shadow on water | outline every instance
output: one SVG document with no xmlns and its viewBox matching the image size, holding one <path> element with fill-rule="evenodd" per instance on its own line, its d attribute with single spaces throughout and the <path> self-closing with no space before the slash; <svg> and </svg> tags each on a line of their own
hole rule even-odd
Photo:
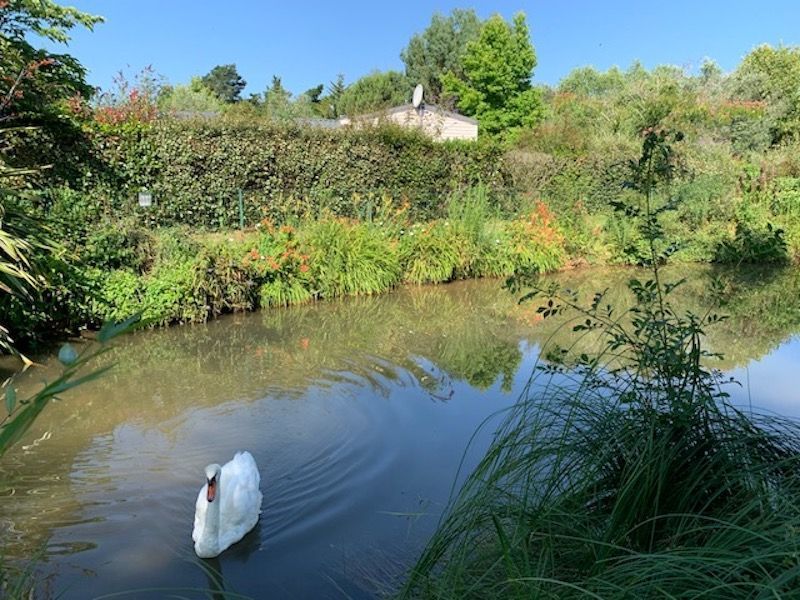
<svg viewBox="0 0 800 600">
<path fill-rule="evenodd" d="M 117 366 L 105 376 L 51 405 L 20 445 L 0 464 L 0 534 L 7 556 L 25 558 L 44 546 L 46 556 L 40 570 L 54 596 L 77 598 L 145 588 L 209 590 L 213 597 L 369 597 L 399 575 L 426 541 L 446 503 L 462 456 L 467 471 L 488 443 L 492 428 L 488 426 L 468 456 L 462 455 L 470 437 L 484 418 L 512 404 L 523 388 L 542 344 L 573 342 L 571 328 L 552 318 L 542 322 L 535 303 L 520 305 L 496 280 L 397 290 L 391 294 L 227 317 L 208 324 L 143 332 L 124 338 L 105 358 Z M 725 370 L 797 356 L 797 344 L 784 344 L 800 330 L 800 274 L 793 271 L 722 270 L 704 267 L 679 270 L 689 278 L 681 293 L 686 308 L 699 311 L 708 304 L 711 276 L 724 279 L 729 319 L 710 333 L 709 345 L 726 353 Z M 262 474 L 263 515 L 256 529 L 216 560 L 200 561 L 193 554 L 190 535 L 196 495 L 202 484 L 202 466 L 226 460 L 243 447 L 253 452 Z M 626 304 L 625 283 L 637 272 L 620 269 L 577 271 L 556 276 L 561 283 L 588 295 L 608 287 L 610 303 Z M 27 374 L 19 384 L 29 390 L 58 368 L 54 360 L 43 359 L 44 366 Z M 587 335 L 582 341 L 588 351 L 598 341 Z M 779 377 L 770 371 L 769 386 L 780 387 Z"/>
</svg>

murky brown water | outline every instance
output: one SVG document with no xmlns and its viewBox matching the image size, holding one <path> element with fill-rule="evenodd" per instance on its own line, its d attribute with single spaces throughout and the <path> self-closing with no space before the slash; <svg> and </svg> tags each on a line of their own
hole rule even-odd
<svg viewBox="0 0 800 600">
<path fill-rule="evenodd" d="M 223 588 L 256 598 L 371 597 L 393 581 L 425 543 L 446 504 L 462 456 L 467 469 L 476 462 L 491 437 L 491 420 L 464 458 L 468 441 L 482 420 L 514 402 L 530 376 L 541 343 L 569 339 L 569 328 L 537 316 L 534 305 L 519 306 L 496 280 L 400 290 L 387 295 L 227 317 L 208 324 L 137 333 L 120 340 L 106 358 L 117 366 L 101 380 L 84 386 L 48 408 L 27 437 L 0 462 L 0 530 L 7 558 L 40 556 L 40 596 L 84 599 L 130 590 L 129 598 L 208 597 L 202 590 Z M 786 272 L 737 278 L 730 283 L 730 319 L 709 335 L 709 345 L 729 355 L 722 366 L 743 381 L 736 400 L 800 416 L 800 396 L 792 379 L 799 363 L 800 275 Z M 222 581 L 209 578 L 193 553 L 191 533 L 194 503 L 206 463 L 227 461 L 238 448 L 251 450 L 262 472 L 263 514 L 256 530 L 210 565 L 221 571 Z M 590 292 L 611 286 L 610 296 L 622 302 L 622 285 L 631 272 L 585 271 L 559 276 L 569 286 Z M 683 294 L 687 306 L 701 305 L 708 287 L 708 270 L 694 270 Z M 52 359 L 26 377 L 28 387 L 58 368 Z"/>
</svg>

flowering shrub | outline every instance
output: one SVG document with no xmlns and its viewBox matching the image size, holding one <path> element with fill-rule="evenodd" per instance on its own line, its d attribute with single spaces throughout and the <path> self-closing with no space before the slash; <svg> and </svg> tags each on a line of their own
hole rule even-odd
<svg viewBox="0 0 800 600">
<path fill-rule="evenodd" d="M 271 222 L 264 220 L 260 224 L 257 242 L 242 259 L 242 266 L 252 273 L 259 287 L 260 305 L 267 306 L 297 304 L 313 298 L 308 254 L 301 252 L 294 227 L 286 224 L 276 229 Z"/>
</svg>

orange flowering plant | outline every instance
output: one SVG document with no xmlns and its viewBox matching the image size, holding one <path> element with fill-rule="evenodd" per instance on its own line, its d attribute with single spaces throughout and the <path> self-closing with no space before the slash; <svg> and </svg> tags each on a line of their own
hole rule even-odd
<svg viewBox="0 0 800 600">
<path fill-rule="evenodd" d="M 302 284 L 306 288 L 311 288 L 310 256 L 302 249 L 294 227 L 290 225 L 274 226 L 269 220 L 265 219 L 258 228 L 260 233 L 255 243 L 242 259 L 243 266 L 249 270 L 261 285 L 269 283 L 282 282 L 288 285 Z"/>
</svg>

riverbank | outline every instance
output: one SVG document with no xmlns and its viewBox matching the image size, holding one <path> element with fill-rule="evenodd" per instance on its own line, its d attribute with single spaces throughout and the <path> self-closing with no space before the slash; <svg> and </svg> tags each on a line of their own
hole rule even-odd
<svg viewBox="0 0 800 600">
<path fill-rule="evenodd" d="M 61 270 L 61 287 L 42 294 L 42 305 L 34 310 L 21 302 L 13 303 L 8 313 L 13 338 L 29 342 L 69 333 L 139 313 L 151 326 L 202 322 L 221 314 L 349 296 L 380 294 L 400 284 L 440 283 L 459 279 L 509 276 L 517 272 L 549 273 L 563 267 L 568 261 L 564 234 L 546 205 L 540 201 L 514 218 L 501 218 L 492 212 L 486 197 L 477 192 L 451 205 L 446 218 L 414 223 L 408 216 L 405 207 L 383 206 L 368 221 L 329 216 L 276 225 L 266 219 L 250 230 L 226 232 L 194 232 L 186 228 L 148 229 L 132 221 L 115 221 L 71 239 L 69 264 Z"/>
<path fill-rule="evenodd" d="M 60 258 L 47 262 L 49 284 L 34 301 L 12 297 L 1 299 L 11 336 L 24 348 L 33 348 L 47 340 L 60 339 L 139 312 L 151 326 L 204 322 L 222 314 L 343 297 L 383 293 L 401 284 L 424 284 L 485 277 L 505 278 L 518 273 L 550 273 L 574 265 L 636 265 L 641 258 L 641 236 L 636 228 L 622 234 L 618 228 L 636 223 L 635 217 L 581 213 L 556 215 L 544 201 L 519 199 L 516 213 L 499 210 L 485 188 L 477 187 L 448 198 L 441 218 L 418 222 L 410 216 L 409 206 L 388 200 L 371 208 L 369 215 L 359 219 L 324 214 L 277 223 L 266 219 L 246 230 L 198 231 L 185 227 L 151 228 L 134 218 L 105 218 L 93 225 L 78 216 L 72 220 L 61 207 L 50 216 L 50 232 L 62 247 Z M 714 224 L 714 239 L 673 222 L 670 228 L 679 240 L 669 262 L 749 262 L 788 264 L 796 258 L 796 247 L 787 245 L 782 229 L 773 227 L 756 234 L 731 222 Z"/>
</svg>

